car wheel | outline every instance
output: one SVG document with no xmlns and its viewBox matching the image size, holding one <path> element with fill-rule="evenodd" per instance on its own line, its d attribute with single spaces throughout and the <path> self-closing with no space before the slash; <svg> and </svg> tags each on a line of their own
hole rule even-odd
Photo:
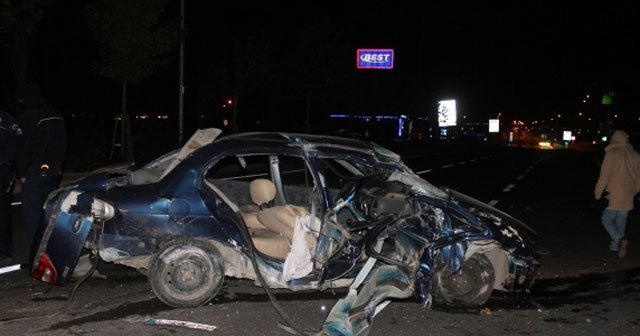
<svg viewBox="0 0 640 336">
<path fill-rule="evenodd" d="M 459 271 L 452 273 L 447 266 L 436 275 L 434 283 L 434 294 L 436 302 L 440 299 L 446 304 L 456 306 L 478 306 L 484 304 L 489 298 L 493 290 L 495 279 L 495 275 L 493 267 L 489 259 L 485 256 L 481 254 L 475 254 L 464 262 Z"/>
<path fill-rule="evenodd" d="M 167 305 L 175 307 L 195 307 L 205 304 L 214 298 L 222 286 L 224 278 L 224 264 L 223 259 L 216 247 L 212 243 L 205 241 L 188 239 L 190 240 L 177 240 L 163 246 L 150 262 L 149 281 L 156 296 Z"/>
</svg>

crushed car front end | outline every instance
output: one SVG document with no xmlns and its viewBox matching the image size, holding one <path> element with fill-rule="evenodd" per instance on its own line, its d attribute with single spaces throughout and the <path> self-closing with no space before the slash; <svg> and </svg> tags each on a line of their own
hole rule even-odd
<svg viewBox="0 0 640 336">
<path fill-rule="evenodd" d="M 321 239 L 319 248 L 336 251 L 332 253 L 319 253 L 332 257 L 321 261 L 324 276 L 329 280 L 348 269 L 349 263 L 340 260 L 361 250 L 367 257 L 366 264 L 351 268 L 359 271 L 349 293 L 335 305 L 322 328 L 327 334 L 356 335 L 368 328 L 371 320 L 386 304 L 389 299 L 415 296 L 421 299 L 424 307 L 428 307 L 434 302 L 457 306 L 479 306 L 486 302 L 494 290 L 511 292 L 525 288 L 535 276 L 539 258 L 535 242 L 535 231 L 522 223 L 488 205 L 451 190 L 436 188 L 410 172 L 395 171 L 383 182 L 379 176 L 364 177 L 350 192 L 341 195 L 341 201 L 334 208 L 336 219 L 343 212 L 351 213 L 351 226 L 340 225 L 344 220 L 325 220 L 322 236 L 331 239 Z"/>
</svg>

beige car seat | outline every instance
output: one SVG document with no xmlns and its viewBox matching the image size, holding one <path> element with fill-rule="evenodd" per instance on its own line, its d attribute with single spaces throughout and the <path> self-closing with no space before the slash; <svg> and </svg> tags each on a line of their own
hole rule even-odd
<svg viewBox="0 0 640 336">
<path fill-rule="evenodd" d="M 277 232 L 272 231 L 265 226 L 258 220 L 257 215 L 261 210 L 268 207 L 275 197 L 276 193 L 276 188 L 272 181 L 265 179 L 257 179 L 250 182 L 249 189 L 251 199 L 254 204 L 249 204 L 240 206 L 240 213 L 251 236 L 253 243 L 257 250 L 266 255 L 280 259 L 285 259 L 290 249 L 290 240 L 285 236 Z"/>
<path fill-rule="evenodd" d="M 264 209 L 258 212 L 257 217 L 260 223 L 272 231 L 280 233 L 286 236 L 290 240 L 292 241 L 295 222 L 296 217 L 301 216 L 308 215 L 308 211 L 302 207 L 291 205 L 286 205 L 282 206 L 276 206 Z"/>
<path fill-rule="evenodd" d="M 270 202 L 273 201 L 276 195 L 276 187 L 269 179 L 257 179 L 250 182 L 249 189 L 250 197 L 253 203 L 253 204 L 240 205 L 240 212 L 248 229 L 268 229 L 258 221 L 257 214 L 260 210 L 260 209 L 268 207 Z"/>
</svg>

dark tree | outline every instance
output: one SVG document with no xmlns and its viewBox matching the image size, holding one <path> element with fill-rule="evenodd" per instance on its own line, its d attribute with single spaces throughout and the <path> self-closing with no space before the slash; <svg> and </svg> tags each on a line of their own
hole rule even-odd
<svg viewBox="0 0 640 336">
<path fill-rule="evenodd" d="M 36 32 L 42 21 L 46 8 L 52 4 L 55 0 L 0 0 L 0 32 L 12 33 L 14 39 L 10 44 L 11 56 L 10 58 L 14 69 L 16 96 L 16 104 L 21 93 L 29 80 L 28 69 L 31 53 L 30 40 L 35 31 Z"/>
<path fill-rule="evenodd" d="M 305 132 L 309 132 L 312 107 L 314 103 L 314 96 L 319 98 L 320 92 L 336 94 L 346 79 L 345 74 L 349 73 L 340 67 L 345 63 L 344 56 L 341 52 L 341 44 L 344 39 L 344 31 L 327 18 L 320 18 L 306 23 L 297 36 L 297 42 L 291 55 L 290 64 L 293 73 L 290 90 L 305 99 Z"/>
<path fill-rule="evenodd" d="M 120 117 L 122 121 L 121 134 L 121 155 L 128 161 L 133 161 L 133 142 L 127 109 L 127 84 L 132 83 L 139 83 L 151 76 L 159 67 L 168 63 L 170 59 L 170 53 L 176 49 L 181 37 L 178 22 L 174 15 L 169 19 L 163 17 L 168 0 L 100 0 L 92 1 L 87 10 L 89 26 L 99 45 L 99 60 L 94 67 L 95 72 L 100 76 L 120 82 L 122 86 L 122 104 Z"/>
<path fill-rule="evenodd" d="M 264 85 L 271 70 L 271 58 L 273 51 L 268 29 L 261 27 L 256 27 L 256 29 L 249 29 L 249 32 L 243 36 L 236 36 L 233 42 L 232 57 L 232 73 L 231 84 L 233 95 L 233 104 L 232 126 L 233 132 L 238 132 L 238 108 L 241 96 L 253 93 Z"/>
</svg>

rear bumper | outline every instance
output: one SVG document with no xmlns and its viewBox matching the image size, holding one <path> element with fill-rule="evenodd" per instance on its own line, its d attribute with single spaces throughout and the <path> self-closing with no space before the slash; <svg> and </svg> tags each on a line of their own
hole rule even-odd
<svg viewBox="0 0 640 336">
<path fill-rule="evenodd" d="M 59 285 L 63 285 L 69 282 L 92 226 L 93 218 L 90 212 L 83 211 L 82 202 L 78 197 L 81 193 L 70 190 L 59 190 L 51 194 L 45 205 L 45 221 L 47 226 L 41 240 L 33 261 L 32 276 L 38 280 Z M 49 268 L 49 276 L 45 273 Z M 52 278 L 50 274 L 56 274 Z"/>
</svg>

